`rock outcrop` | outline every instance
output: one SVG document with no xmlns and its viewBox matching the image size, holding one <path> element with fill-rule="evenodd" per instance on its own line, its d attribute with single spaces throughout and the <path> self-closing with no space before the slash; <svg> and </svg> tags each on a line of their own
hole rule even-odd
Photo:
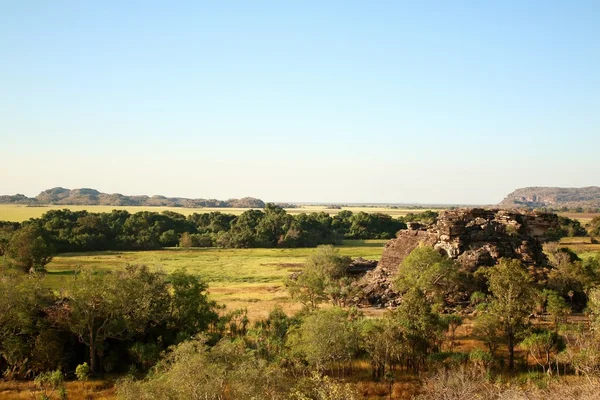
<svg viewBox="0 0 600 400">
<path fill-rule="evenodd" d="M 399 231 L 396 239 L 392 239 L 386 246 L 380 262 L 375 270 L 367 273 L 358 283 L 362 290 L 359 302 L 373 305 L 392 306 L 397 304 L 399 295 L 393 288 L 393 283 L 398 271 L 398 267 L 409 253 L 419 245 L 432 246 L 457 261 L 465 272 L 473 272 L 482 266 L 493 266 L 502 258 L 518 258 L 528 267 L 532 274 L 545 274 L 548 261 L 542 249 L 548 230 L 558 226 L 558 218 L 555 214 L 534 212 L 524 212 L 495 209 L 485 209 L 475 208 L 451 210 L 441 212 L 436 222 L 428 226 L 410 224 L 409 229 Z"/>
<path fill-rule="evenodd" d="M 521 188 L 514 191 L 506 196 L 499 205 L 501 208 L 540 208 L 547 207 L 557 209 L 564 207 L 571 208 L 600 208 L 600 187 L 594 186 L 589 187 L 577 188 L 541 187 L 531 187 Z"/>
<path fill-rule="evenodd" d="M 209 199 L 193 199 L 174 197 L 173 198 L 157 195 L 151 197 L 144 195 L 138 195 L 130 196 L 119 194 L 112 194 L 102 193 L 94 189 L 85 188 L 77 189 L 67 189 L 58 187 L 50 189 L 44 191 L 34 198 L 29 198 L 23 195 L 7 196 L 0 196 L 0 204 L 55 205 L 96 205 L 119 206 L 152 206 L 175 207 L 186 207 L 195 208 L 199 207 L 246 208 L 252 208 L 261 209 L 265 207 L 265 203 L 262 200 L 250 197 L 238 199 L 221 200 Z"/>
</svg>

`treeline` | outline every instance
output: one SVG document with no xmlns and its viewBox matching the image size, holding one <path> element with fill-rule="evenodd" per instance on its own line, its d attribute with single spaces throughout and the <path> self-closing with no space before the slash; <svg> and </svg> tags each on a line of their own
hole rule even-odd
<svg viewBox="0 0 600 400">
<path fill-rule="evenodd" d="M 109 213 L 93 213 L 85 211 L 51 210 L 38 219 L 32 219 L 21 224 L 0 221 L 0 255 L 5 253 L 26 266 L 31 267 L 45 259 L 38 256 L 52 250 L 56 252 L 71 252 L 117 250 L 146 250 L 177 246 L 186 247 L 205 247 L 246 248 L 269 247 L 312 247 L 322 244 L 335 244 L 344 239 L 388 239 L 394 237 L 397 231 L 406 227 L 405 221 L 383 214 L 353 213 L 349 211 L 343 211 L 334 216 L 324 213 L 290 215 L 282 208 L 269 203 L 264 210 L 249 210 L 238 216 L 219 212 L 215 212 L 185 216 L 171 211 L 130 213 L 123 210 L 114 210 Z M 23 260 L 28 253 L 38 253 L 32 260 Z"/>
</svg>

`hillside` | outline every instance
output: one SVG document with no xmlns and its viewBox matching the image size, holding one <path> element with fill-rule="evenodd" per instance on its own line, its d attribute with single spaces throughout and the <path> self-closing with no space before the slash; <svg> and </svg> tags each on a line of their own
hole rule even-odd
<svg viewBox="0 0 600 400">
<path fill-rule="evenodd" d="M 156 195 L 151 197 L 144 195 L 130 196 L 119 194 L 110 194 L 102 193 L 94 189 L 85 188 L 77 189 L 67 189 L 59 187 L 43 191 L 37 196 L 32 199 L 21 194 L 13 195 L 0 195 L 0 204 L 10 204 L 43 205 L 53 204 L 54 205 L 97 205 L 120 206 L 152 206 L 175 207 L 189 207 L 193 208 L 202 207 L 247 208 L 264 208 L 265 204 L 262 200 L 250 197 L 238 199 L 221 200 L 211 199 L 192 199 L 176 197 L 168 197 Z"/>
<path fill-rule="evenodd" d="M 506 198 L 499 203 L 499 207 L 510 208 L 518 208 L 522 207 L 537 208 L 541 207 L 560 208 L 564 207 L 571 208 L 581 207 L 584 208 L 600 208 L 600 187 L 594 186 L 577 188 L 540 187 L 528 187 L 518 189 L 506 196 Z"/>
</svg>

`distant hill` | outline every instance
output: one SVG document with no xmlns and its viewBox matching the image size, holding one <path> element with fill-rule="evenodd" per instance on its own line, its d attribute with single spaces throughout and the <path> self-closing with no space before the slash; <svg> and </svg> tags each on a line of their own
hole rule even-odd
<svg viewBox="0 0 600 400">
<path fill-rule="evenodd" d="M 541 187 L 528 187 L 518 189 L 508 195 L 499 205 L 506 208 L 519 208 L 523 207 L 534 208 L 548 207 L 546 208 L 560 208 L 564 207 L 571 208 L 575 208 L 579 207 L 586 208 L 600 208 L 600 187 L 594 186 L 589 187 L 577 188 Z"/>
<path fill-rule="evenodd" d="M 59 187 L 43 191 L 39 195 L 34 198 L 29 198 L 21 194 L 0 196 L 0 204 L 51 205 L 97 205 L 120 206 L 152 206 L 185 207 L 193 208 L 198 207 L 246 208 L 264 208 L 265 204 L 262 200 L 250 197 L 238 199 L 221 200 L 211 199 L 190 199 L 177 197 L 172 198 L 156 195 L 151 197 L 146 195 L 130 196 L 119 194 L 110 194 L 102 193 L 94 189 L 84 188 L 72 190 Z"/>
</svg>

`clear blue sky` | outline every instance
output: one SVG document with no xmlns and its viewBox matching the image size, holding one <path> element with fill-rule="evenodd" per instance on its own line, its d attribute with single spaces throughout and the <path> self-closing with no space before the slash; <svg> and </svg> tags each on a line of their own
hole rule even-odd
<svg viewBox="0 0 600 400">
<path fill-rule="evenodd" d="M 253 196 L 272 201 L 403 202 L 487 204 L 499 202 L 505 194 L 520 186 L 600 186 L 600 1 L 188 1 L 3 1 L 0 8 L 0 194 L 24 193 L 31 196 L 48 187 L 90 187 L 111 193 L 220 198 Z"/>
</svg>

